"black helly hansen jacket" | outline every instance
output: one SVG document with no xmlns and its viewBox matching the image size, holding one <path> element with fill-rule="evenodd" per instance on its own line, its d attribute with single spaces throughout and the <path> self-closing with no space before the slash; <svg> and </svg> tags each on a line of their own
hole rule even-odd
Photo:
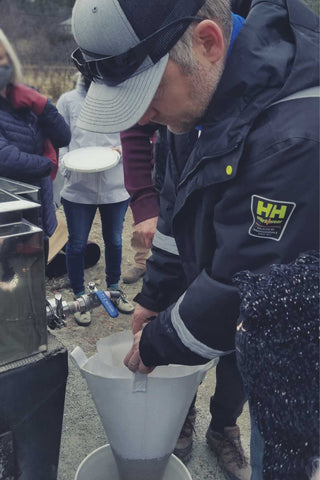
<svg viewBox="0 0 320 480">
<path fill-rule="evenodd" d="M 171 363 L 198 364 L 233 350 L 240 300 L 232 279 L 235 273 L 244 270 L 263 272 L 272 264 L 291 262 L 302 252 L 318 248 L 318 230 L 319 95 L 314 87 L 319 86 L 319 18 L 298 0 L 254 1 L 247 19 L 234 44 L 216 93 L 206 115 L 201 121 L 201 134 L 192 150 L 187 144 L 178 152 L 173 139 L 164 183 L 160 198 L 160 215 L 151 256 L 141 291 L 136 298 L 140 305 L 161 313 L 144 328 L 140 344 L 141 358 L 146 365 L 159 365 Z"/>
</svg>

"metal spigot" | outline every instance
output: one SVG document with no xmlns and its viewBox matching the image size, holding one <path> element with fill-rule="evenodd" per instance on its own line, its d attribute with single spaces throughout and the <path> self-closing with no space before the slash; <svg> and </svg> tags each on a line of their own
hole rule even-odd
<svg viewBox="0 0 320 480">
<path fill-rule="evenodd" d="M 90 281 L 88 284 L 88 289 L 90 293 L 92 293 L 96 291 L 97 291 L 96 285 L 94 281 Z"/>
<path fill-rule="evenodd" d="M 64 312 L 64 307 L 63 303 L 67 303 L 62 301 L 62 295 L 58 292 L 53 299 L 46 301 L 46 315 L 49 328 L 53 329 L 60 328 L 66 325 L 65 318 L 66 316 Z"/>
<path fill-rule="evenodd" d="M 114 291 L 106 292 L 97 290 L 95 282 L 91 281 L 88 285 L 89 294 L 83 294 L 75 300 L 69 302 L 63 301 L 61 293 L 55 294 L 54 298 L 46 301 L 46 316 L 49 328 L 52 329 L 60 328 L 66 325 L 65 318 L 69 315 L 73 314 L 76 312 L 84 313 L 102 305 L 110 316 L 114 317 L 118 316 L 118 312 L 107 295 L 108 292 L 111 298 L 118 298 L 121 292 Z"/>
<path fill-rule="evenodd" d="M 56 313 L 59 319 L 65 324 L 64 320 L 66 316 L 63 309 L 62 296 L 60 293 L 56 293 L 54 299 L 55 297 L 56 309 Z"/>
</svg>

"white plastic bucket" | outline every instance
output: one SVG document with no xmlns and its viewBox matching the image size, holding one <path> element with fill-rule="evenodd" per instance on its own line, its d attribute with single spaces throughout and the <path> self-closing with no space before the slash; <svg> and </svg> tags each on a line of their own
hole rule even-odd
<svg viewBox="0 0 320 480">
<path fill-rule="evenodd" d="M 78 468 L 75 476 L 75 480 L 120 480 L 116 463 L 112 454 L 112 451 L 109 444 L 95 450 L 82 461 Z M 166 468 L 163 478 L 163 480 L 193 480 L 189 472 L 185 466 L 175 455 L 171 455 Z M 147 479 L 139 479 L 142 480 L 149 480 Z"/>
</svg>

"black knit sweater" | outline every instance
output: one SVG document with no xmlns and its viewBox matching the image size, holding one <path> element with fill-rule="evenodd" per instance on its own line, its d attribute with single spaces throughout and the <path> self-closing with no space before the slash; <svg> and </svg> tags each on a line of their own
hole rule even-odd
<svg viewBox="0 0 320 480">
<path fill-rule="evenodd" d="M 263 473 L 263 478 L 267 480 L 304 480 L 309 478 L 311 461 L 319 455 L 319 345 L 318 341 L 319 325 L 319 253 L 309 252 L 299 256 L 296 261 L 288 265 L 272 265 L 265 274 L 257 275 L 247 271 L 238 274 L 233 278 L 240 291 L 241 301 L 241 312 L 236 339 L 236 347 L 238 363 L 248 395 L 252 414 L 265 443 Z"/>
</svg>

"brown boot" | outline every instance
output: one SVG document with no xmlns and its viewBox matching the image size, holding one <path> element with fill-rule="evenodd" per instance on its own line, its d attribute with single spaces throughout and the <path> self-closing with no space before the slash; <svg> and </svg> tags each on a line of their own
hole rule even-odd
<svg viewBox="0 0 320 480">
<path fill-rule="evenodd" d="M 142 268 L 134 267 L 130 269 L 129 269 L 127 273 L 122 277 L 123 282 L 129 284 L 137 282 L 145 273 L 146 270 Z"/>
<path fill-rule="evenodd" d="M 207 442 L 212 451 L 213 450 L 217 457 L 219 465 L 230 480 L 250 480 L 251 474 L 251 468 L 242 448 L 240 437 L 240 430 L 238 426 L 224 427 L 224 434 L 215 431 L 209 426 L 206 436 Z"/>
<path fill-rule="evenodd" d="M 177 442 L 175 448 L 173 452 L 179 459 L 185 463 L 190 460 L 193 443 L 193 438 L 194 428 L 196 417 L 196 409 L 193 407 L 189 412 L 186 418 L 182 428 Z"/>
</svg>

